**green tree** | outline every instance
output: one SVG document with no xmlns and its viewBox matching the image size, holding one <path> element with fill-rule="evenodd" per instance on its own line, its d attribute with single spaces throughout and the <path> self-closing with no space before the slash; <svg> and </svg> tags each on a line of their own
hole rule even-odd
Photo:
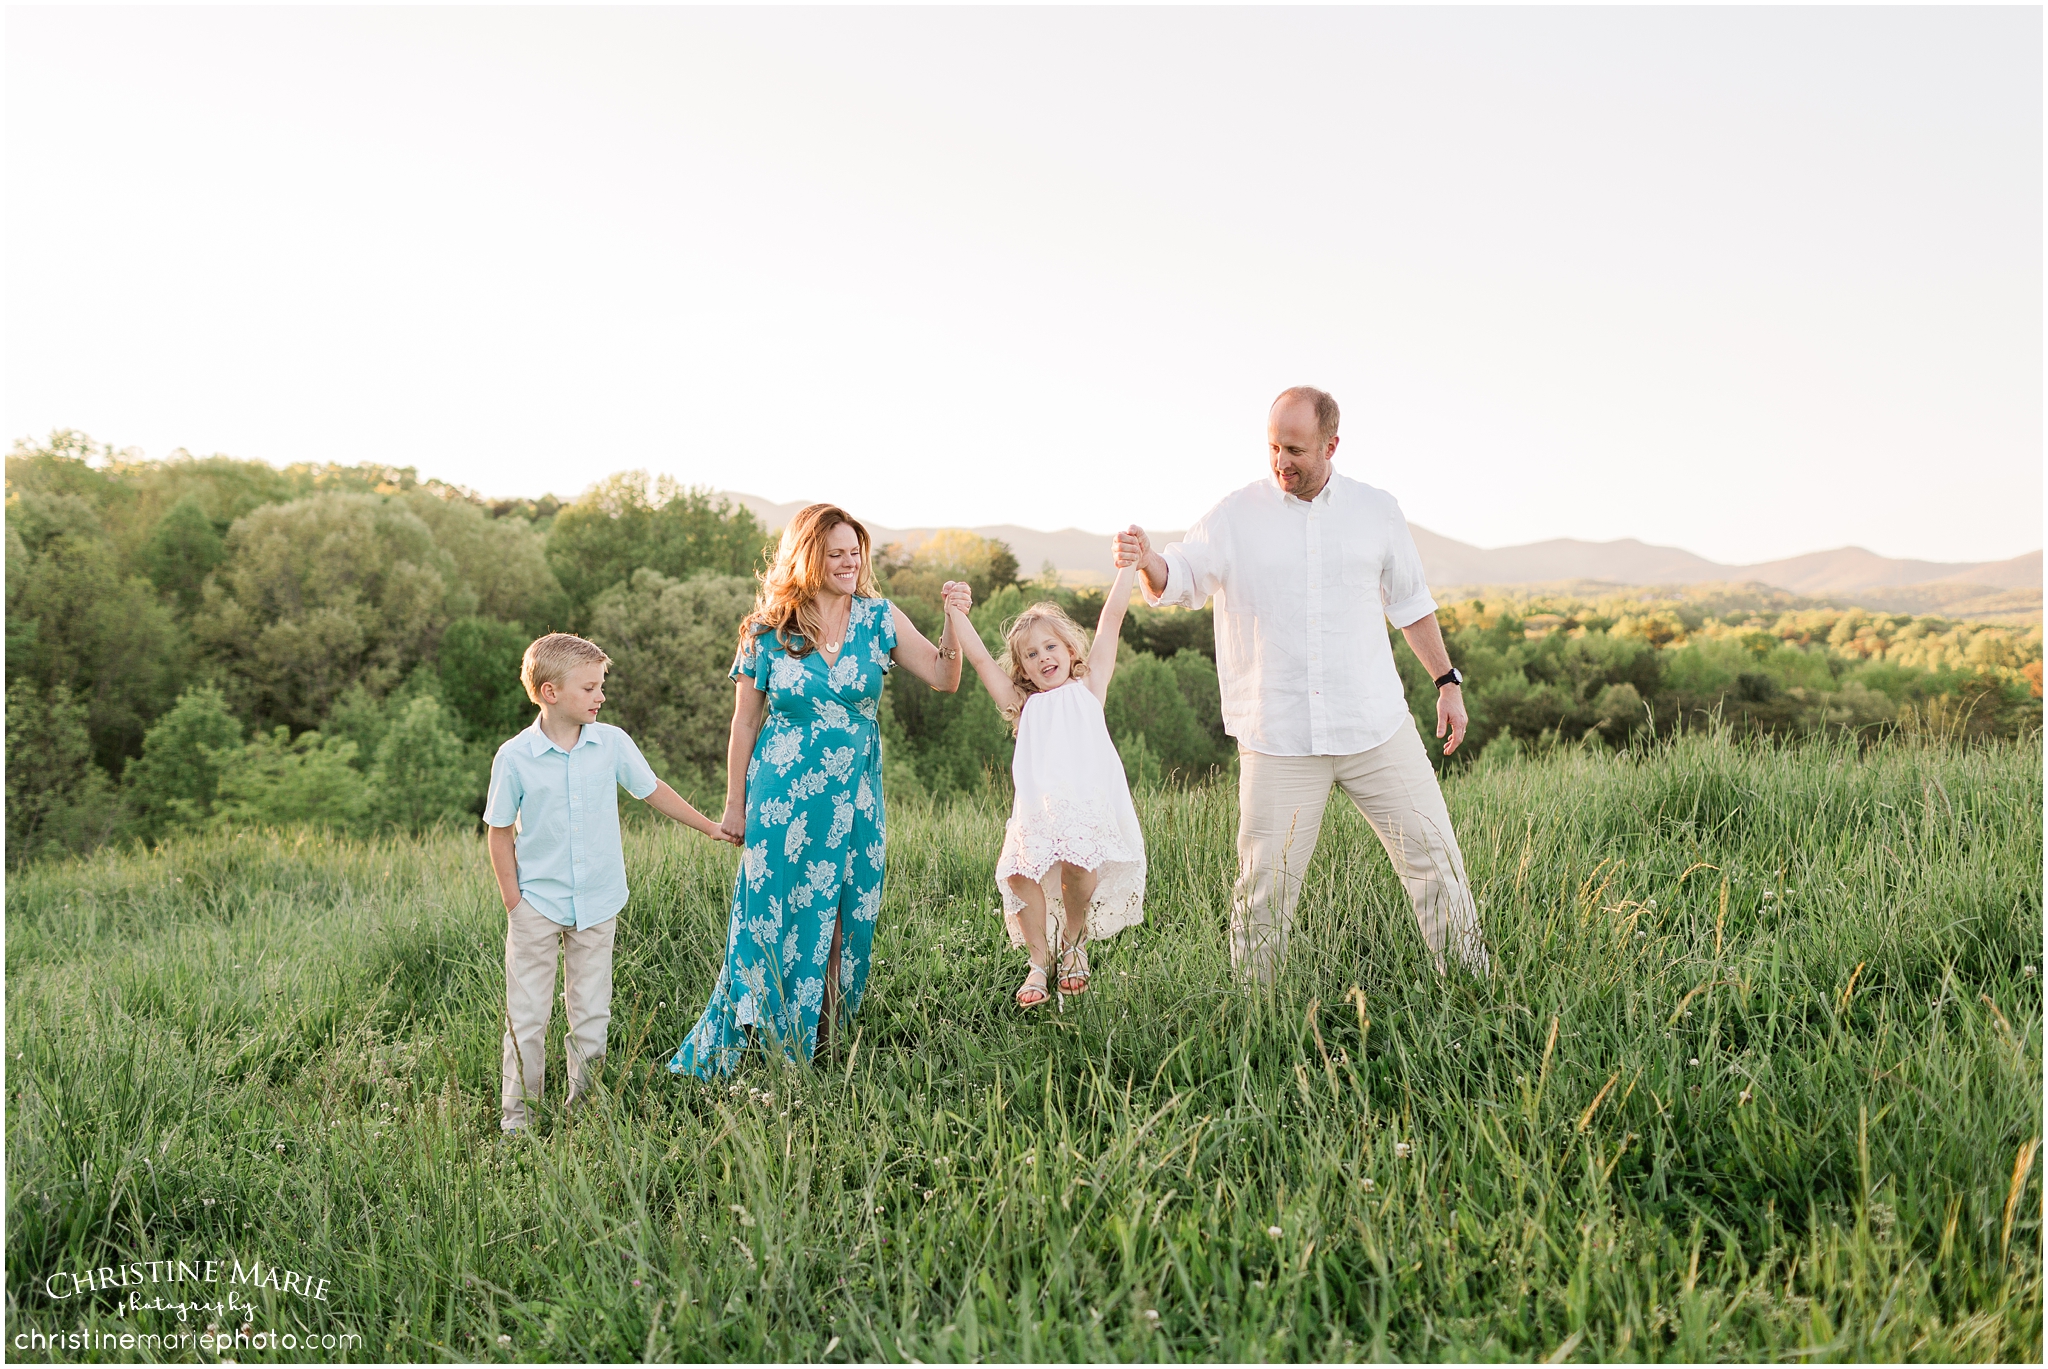
<svg viewBox="0 0 2048 1369">
<path fill-rule="evenodd" d="M 431 651 L 448 619 L 449 586 L 456 569 L 423 520 L 405 507 L 372 494 L 320 494 L 281 505 L 262 506 L 234 524 L 227 540 L 228 557 L 207 583 L 193 630 L 227 672 L 223 682 L 237 710 L 263 724 L 313 728 L 350 684 L 360 684 L 374 696 L 386 692 Z"/>
<path fill-rule="evenodd" d="M 634 571 L 648 567 L 676 580 L 700 571 L 746 576 L 758 568 L 768 535 L 752 512 L 704 489 L 685 488 L 668 476 L 656 478 L 643 471 L 626 471 L 604 478 L 556 515 L 546 536 L 546 557 L 578 612 L 604 591 L 629 580 Z"/>
<path fill-rule="evenodd" d="M 941 529 L 909 552 L 896 543 L 877 550 L 877 564 L 892 595 L 938 603 L 940 588 L 947 580 L 965 581 L 971 586 L 976 602 L 986 601 L 1006 588 L 1019 585 L 1017 558 L 1007 543 L 962 529 Z"/>
<path fill-rule="evenodd" d="M 479 505 L 443 492 L 415 488 L 395 500 L 422 520 L 454 564 L 454 581 L 472 602 L 460 603 L 451 595 L 450 611 L 525 624 L 531 638 L 566 625 L 569 602 L 546 557 L 547 542 L 526 518 L 512 515 L 492 519 Z"/>
<path fill-rule="evenodd" d="M 518 624 L 471 616 L 455 619 L 443 633 L 437 654 L 442 699 L 462 721 L 469 737 L 495 745 L 522 730 L 532 722 L 537 708 L 526 694 L 519 675 L 524 652 L 533 635 Z"/>
<path fill-rule="evenodd" d="M 475 756 L 450 727 L 440 701 L 428 693 L 412 698 L 392 720 L 378 746 L 369 782 L 372 821 L 414 832 L 445 823 L 460 822 L 481 811 L 487 777 L 476 763 Z"/>
<path fill-rule="evenodd" d="M 213 813 L 223 761 L 239 749 L 243 738 L 242 726 L 229 712 L 225 698 L 215 686 L 207 685 L 185 690 L 173 707 L 153 724 L 145 735 L 141 755 L 128 762 L 124 776 L 134 833 L 153 840 L 174 829 L 203 827 Z"/>
<path fill-rule="evenodd" d="M 1180 689 L 1194 716 L 1208 737 L 1211 750 L 1210 764 L 1225 765 L 1235 750 L 1235 744 L 1225 731 L 1221 709 L 1219 672 L 1211 657 L 1197 650 L 1182 648 L 1168 659 Z"/>
<path fill-rule="evenodd" d="M 1153 656 L 1126 650 L 1111 681 L 1104 711 L 1111 737 L 1121 745 L 1141 735 L 1165 773 L 1184 782 L 1205 776 L 1217 762 L 1215 745 L 1182 690 L 1175 667 Z"/>
<path fill-rule="evenodd" d="M 61 686 L 84 707 L 95 759 L 110 772 L 138 751 L 149 722 L 174 700 L 191 654 L 186 636 L 149 581 L 127 573 L 120 554 L 90 503 L 78 494 L 12 493 L 7 500 L 7 566 L 8 680 L 30 680 L 45 691 Z"/>
<path fill-rule="evenodd" d="M 225 542 L 196 496 L 188 494 L 169 509 L 155 526 L 138 556 L 138 566 L 158 590 L 170 596 L 188 618 L 199 606 L 203 582 L 225 556 Z"/>
<path fill-rule="evenodd" d="M 111 836 L 119 813 L 109 777 L 92 761 L 92 747 L 86 724 L 87 709 L 62 685 L 47 689 L 25 680 L 8 687 L 5 748 L 7 858 L 14 865 L 39 856 L 87 853 Z"/>
<path fill-rule="evenodd" d="M 626 583 L 601 593 L 590 611 L 590 636 L 614 661 L 606 683 L 608 719 L 625 729 L 651 758 L 657 756 L 674 774 L 662 776 L 674 785 L 712 786 L 724 770 L 734 687 L 727 676 L 735 654 L 738 625 L 753 603 L 754 583 L 741 577 L 706 573 L 679 581 L 653 569 L 641 569 Z"/>
</svg>

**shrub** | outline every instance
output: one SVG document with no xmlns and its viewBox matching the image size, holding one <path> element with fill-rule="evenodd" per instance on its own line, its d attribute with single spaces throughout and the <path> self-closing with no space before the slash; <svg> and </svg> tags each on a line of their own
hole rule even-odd
<svg viewBox="0 0 2048 1369">
<path fill-rule="evenodd" d="M 366 817 L 375 824 L 415 832 L 446 823 L 459 822 L 481 811 L 487 778 L 451 726 L 439 700 L 428 694 L 412 698 L 391 721 L 377 749 L 369 783 L 371 805 Z"/>
<path fill-rule="evenodd" d="M 354 742 L 309 731 L 293 740 L 282 725 L 267 735 L 260 734 L 239 749 L 219 754 L 222 767 L 218 783 L 218 801 L 210 823 L 216 827 L 310 824 L 345 830 L 363 829 L 370 821 L 371 795 L 367 779 L 352 763 L 357 749 Z"/>
<path fill-rule="evenodd" d="M 223 762 L 242 745 L 242 725 L 230 714 L 223 694 L 211 684 L 186 690 L 145 735 L 141 756 L 130 761 L 124 773 L 131 816 L 131 831 L 153 840 L 174 829 L 202 827 L 213 813 Z"/>
</svg>

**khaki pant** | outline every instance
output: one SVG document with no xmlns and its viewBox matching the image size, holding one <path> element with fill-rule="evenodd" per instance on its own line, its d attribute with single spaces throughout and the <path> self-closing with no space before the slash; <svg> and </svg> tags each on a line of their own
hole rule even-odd
<svg viewBox="0 0 2048 1369">
<path fill-rule="evenodd" d="M 502 1039 L 501 1128 L 509 1131 L 527 1124 L 526 1100 L 542 1098 L 546 1031 L 551 1014 L 558 948 L 565 968 L 564 1001 L 567 1026 L 566 1051 L 570 1106 L 589 1090 L 595 1066 L 603 1058 L 610 1013 L 612 956 L 617 917 L 584 930 L 565 927 L 541 915 L 524 899 L 508 913 L 506 948 L 506 1029 Z"/>
<path fill-rule="evenodd" d="M 1483 977 L 1490 968 L 1449 813 L 1418 732 L 1411 721 L 1380 746 L 1347 756 L 1278 757 L 1240 749 L 1239 877 L 1234 888 L 1231 927 L 1231 956 L 1239 975 L 1271 983 L 1285 954 L 1301 882 L 1314 851 L 1332 784 L 1341 787 L 1376 831 L 1411 899 L 1422 934 L 1441 974 L 1446 944 L 1462 966 Z"/>
</svg>

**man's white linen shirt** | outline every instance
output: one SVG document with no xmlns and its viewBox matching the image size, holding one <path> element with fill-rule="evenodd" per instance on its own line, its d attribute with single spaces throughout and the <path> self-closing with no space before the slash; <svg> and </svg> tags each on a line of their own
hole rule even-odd
<svg viewBox="0 0 2048 1369">
<path fill-rule="evenodd" d="M 1161 550 L 1169 571 L 1163 593 L 1145 596 L 1155 606 L 1197 607 L 1212 596 L 1224 724 L 1242 747 L 1274 756 L 1351 755 L 1388 741 L 1411 717 L 1383 621 L 1406 628 L 1436 610 L 1414 542 L 1397 501 L 1387 492 L 1333 472 L 1322 490 L 1305 502 L 1264 479 L 1228 495 L 1182 537 Z"/>
</svg>

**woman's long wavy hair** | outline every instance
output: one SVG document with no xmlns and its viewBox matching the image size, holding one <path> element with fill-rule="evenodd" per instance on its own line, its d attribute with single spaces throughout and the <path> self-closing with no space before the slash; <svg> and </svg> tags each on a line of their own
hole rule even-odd
<svg viewBox="0 0 2048 1369">
<path fill-rule="evenodd" d="M 1083 679 L 1088 673 L 1089 635 L 1057 602 L 1042 601 L 1030 606 L 1003 627 L 1004 651 L 999 664 L 1022 696 L 1041 692 L 1039 684 L 1026 671 L 1021 658 L 1022 639 L 1036 626 L 1044 626 L 1065 645 L 1074 660 L 1069 679 Z M 1021 723 L 1021 704 L 1014 715 L 1004 713 L 1013 733 Z"/>
<path fill-rule="evenodd" d="M 850 525 L 857 537 L 862 562 L 855 592 L 862 597 L 880 597 L 874 580 L 870 537 L 864 526 L 839 506 L 821 503 L 806 506 L 784 527 L 772 564 L 760 574 L 755 606 L 739 627 L 739 647 L 744 653 L 759 633 L 772 631 L 778 643 L 792 656 L 800 657 L 812 650 L 824 635 L 816 598 L 826 581 L 826 537 L 840 524 Z"/>
</svg>

